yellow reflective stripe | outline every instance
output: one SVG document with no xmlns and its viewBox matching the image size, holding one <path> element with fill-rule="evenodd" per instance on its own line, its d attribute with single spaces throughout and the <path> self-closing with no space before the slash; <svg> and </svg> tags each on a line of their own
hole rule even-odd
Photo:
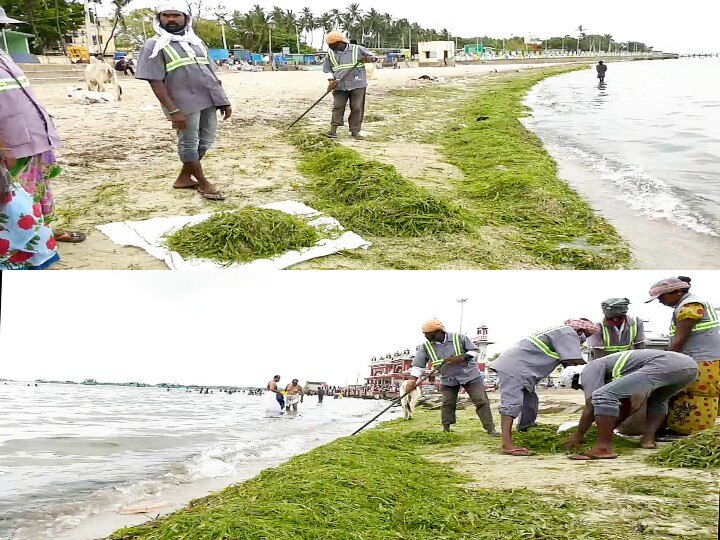
<svg viewBox="0 0 720 540">
<path fill-rule="evenodd" d="M 5 91 L 15 89 L 19 89 L 31 86 L 27 76 L 20 76 L 15 79 L 0 79 L 0 91 Z"/>
<path fill-rule="evenodd" d="M 634 345 L 637 334 L 637 319 L 633 318 L 631 323 L 630 332 L 630 343 L 626 345 L 613 345 L 612 346 L 608 327 L 604 323 L 602 324 L 603 338 L 605 346 L 605 351 L 611 353 L 630 350 Z"/>
<path fill-rule="evenodd" d="M 720 320 L 715 309 L 708 304 L 703 304 L 704 308 L 706 308 L 710 320 L 708 321 L 698 323 L 692 328 L 691 332 L 706 331 L 715 328 L 720 328 Z M 671 324 L 670 329 L 669 336 L 672 337 L 675 335 L 677 326 L 675 324 Z"/>
<path fill-rule="evenodd" d="M 622 376 L 622 372 L 624 369 L 628 361 L 631 357 L 634 351 L 628 351 L 621 354 L 618 358 L 613 368 L 612 373 L 612 381 L 616 380 Z"/>
<path fill-rule="evenodd" d="M 178 68 L 181 67 L 193 65 L 209 65 L 208 59 L 204 57 L 198 57 L 194 58 L 182 58 L 178 61 L 172 62 L 166 65 L 166 71 L 169 72 L 173 71 Z"/>
<path fill-rule="evenodd" d="M 425 346 L 428 354 L 432 363 L 434 364 L 434 363 L 439 361 L 438 357 L 432 345 L 429 340 L 428 342 L 426 339 Z"/>
<path fill-rule="evenodd" d="M 460 336 L 458 334 L 454 334 L 453 337 L 453 343 L 454 351 L 456 356 L 461 356 L 459 355 L 463 354 Z"/>
<path fill-rule="evenodd" d="M 167 45 L 163 50 L 167 53 L 170 58 L 172 63 L 173 62 L 179 60 L 181 57 L 177 51 L 170 45 Z"/>
<path fill-rule="evenodd" d="M 330 61 L 334 72 L 339 64 L 332 49 L 328 49 L 328 54 Z"/>
<path fill-rule="evenodd" d="M 556 352 L 551 349 L 543 342 L 537 338 L 533 335 L 526 338 L 535 345 L 544 353 L 551 357 L 559 360 L 560 356 Z"/>
</svg>

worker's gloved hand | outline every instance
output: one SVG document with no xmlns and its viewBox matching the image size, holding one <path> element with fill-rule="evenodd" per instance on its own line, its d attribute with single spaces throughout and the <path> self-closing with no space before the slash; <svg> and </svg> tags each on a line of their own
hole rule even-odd
<svg viewBox="0 0 720 540">
<path fill-rule="evenodd" d="M 438 369 L 448 360 L 445 359 L 439 359 L 432 362 L 432 368 L 437 370 Z"/>
<path fill-rule="evenodd" d="M 364 63 L 373 63 L 377 62 L 378 59 L 375 57 L 370 56 L 366 56 L 361 59 L 361 61 Z"/>
<path fill-rule="evenodd" d="M 465 355 L 457 355 L 459 356 L 454 356 L 447 359 L 445 360 L 453 364 L 459 364 L 463 363 L 467 361 L 467 359 Z"/>
<path fill-rule="evenodd" d="M 336 89 L 337 87 L 337 81 L 333 80 L 330 80 L 328 84 L 328 91 L 332 91 Z"/>
</svg>

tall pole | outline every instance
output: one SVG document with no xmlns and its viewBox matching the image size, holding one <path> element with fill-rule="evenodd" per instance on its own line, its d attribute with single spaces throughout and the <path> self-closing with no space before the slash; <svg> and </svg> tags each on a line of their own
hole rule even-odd
<svg viewBox="0 0 720 540">
<path fill-rule="evenodd" d="M 147 36 L 145 22 L 145 18 L 143 17 L 141 18 L 142 24 L 144 39 L 144 41 L 147 41 Z"/>
<path fill-rule="evenodd" d="M 412 61 L 412 28 L 410 25 L 409 30 L 409 44 L 410 56 L 409 60 Z"/>
<path fill-rule="evenodd" d="M 272 50 L 272 26 L 268 26 L 269 34 L 269 56 L 271 64 L 271 71 L 275 71 L 275 65 L 274 58 Z"/>
<path fill-rule="evenodd" d="M 91 22 L 90 21 L 90 14 L 89 9 L 88 0 L 84 0 L 85 27 L 86 39 L 87 41 L 88 51 L 90 54 L 94 53 L 94 46 L 92 40 L 90 26 Z"/>
<path fill-rule="evenodd" d="M 4 49 L 6 53 L 10 54 L 8 46 L 5 32 L 5 28 L 3 26 L 2 31 L 2 36 L 4 45 Z M 0 273 L 1 275 L 1 270 Z"/>
<path fill-rule="evenodd" d="M 221 25 L 222 36 L 223 44 L 224 49 L 227 50 L 228 49 L 227 45 L 225 29 L 225 21 L 221 19 L 220 23 Z"/>
<path fill-rule="evenodd" d="M 297 47 L 297 51 L 298 55 L 301 54 L 300 49 L 300 41 L 298 25 L 296 24 L 295 23 L 296 33 Z"/>
<path fill-rule="evenodd" d="M 464 313 L 464 304 L 467 302 L 468 298 L 459 298 L 461 299 L 457 299 L 457 302 L 461 304 L 460 326 L 458 334 L 462 334 L 463 317 Z"/>
</svg>

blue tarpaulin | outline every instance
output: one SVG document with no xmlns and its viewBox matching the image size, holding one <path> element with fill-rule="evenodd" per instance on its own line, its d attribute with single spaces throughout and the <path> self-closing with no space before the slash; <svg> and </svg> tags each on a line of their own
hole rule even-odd
<svg viewBox="0 0 720 540">
<path fill-rule="evenodd" d="M 215 61 L 225 60 L 229 60 L 229 54 L 228 50 L 224 49 L 209 49 L 208 52 L 210 58 Z"/>
</svg>

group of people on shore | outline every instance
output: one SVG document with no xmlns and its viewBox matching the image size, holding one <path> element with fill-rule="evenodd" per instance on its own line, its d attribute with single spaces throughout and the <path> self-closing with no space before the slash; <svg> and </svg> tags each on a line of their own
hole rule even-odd
<svg viewBox="0 0 720 540">
<path fill-rule="evenodd" d="M 585 404 L 577 431 L 566 441 L 569 448 L 578 449 L 591 425 L 597 425 L 598 439 L 594 448 L 571 456 L 575 460 L 610 459 L 618 457 L 613 448 L 613 431 L 637 411 L 632 409 L 633 398 L 647 406 L 640 446 L 647 449 L 656 448 L 658 440 L 669 440 L 714 427 L 720 407 L 720 320 L 712 304 L 690 292 L 690 279 L 682 276 L 661 280 L 650 288 L 650 301 L 656 300 L 673 309 L 667 351 L 647 348 L 641 319 L 628 315 L 629 302 L 628 298 L 613 298 L 601 303 L 604 319 L 597 324 L 586 318 L 569 319 L 557 326 L 534 333 L 501 354 L 491 365 L 499 378 L 501 431 L 496 430 L 487 396 L 477 364 L 478 349 L 467 336 L 447 332 L 441 322 L 435 319 L 426 322 L 422 328 L 426 341 L 419 346 L 413 362 L 406 391 L 411 392 L 428 369 L 441 374 L 441 392 L 443 397 L 441 420 L 445 432 L 456 422 L 455 411 L 460 388 L 464 388 L 475 405 L 477 415 L 488 434 L 502 437 L 502 453 L 514 456 L 534 456 L 531 450 L 514 444 L 512 434 L 514 422 L 518 420 L 517 430 L 524 431 L 535 428 L 539 407 L 536 385 L 560 367 L 584 366 L 575 387 L 585 393 Z"/>
<path fill-rule="evenodd" d="M 47 269 L 60 260 L 56 242 L 83 242 L 85 233 L 54 231 L 55 205 L 51 184 L 62 172 L 55 156 L 61 142 L 53 120 L 33 91 L 26 75 L 7 53 L 0 51 L 0 220 L 0 269 Z M 182 166 L 172 188 L 193 190 L 209 201 L 224 200 L 226 196 L 205 177 L 201 162 L 216 140 L 218 126 L 218 111 L 225 121 L 232 116 L 231 103 L 216 73 L 217 67 L 209 56 L 207 47 L 193 31 L 192 20 L 186 4 L 177 0 L 167 2 L 158 9 L 153 22 L 155 36 L 146 41 L 138 55 L 135 77 L 148 82 L 165 116 L 177 134 L 177 149 Z M 329 77 L 329 90 L 334 94 L 332 121 L 327 136 L 337 138 L 337 130 L 344 122 L 345 109 L 349 101 L 351 112 L 349 120 L 352 136 L 360 140 L 367 82 L 365 63 L 377 61 L 376 57 L 359 45 L 351 44 L 345 35 L 333 31 L 325 38 L 330 49 L 323 68 Z M 126 74 L 132 73 L 134 66 L 124 57 L 113 68 Z"/>
</svg>

